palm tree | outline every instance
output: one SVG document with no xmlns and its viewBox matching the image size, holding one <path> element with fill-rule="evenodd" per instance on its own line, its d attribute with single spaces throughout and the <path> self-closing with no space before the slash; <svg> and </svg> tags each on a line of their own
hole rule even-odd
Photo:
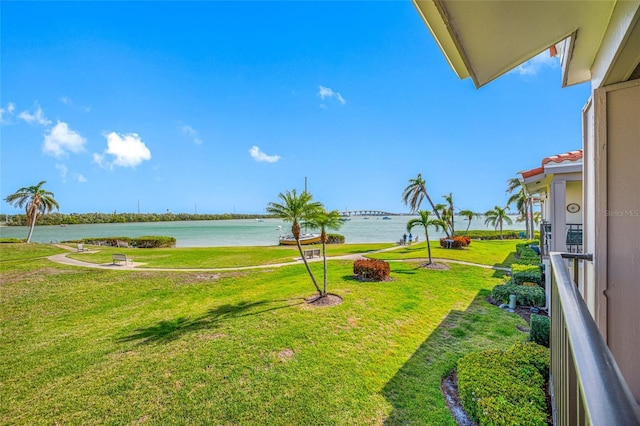
<svg viewBox="0 0 640 426">
<path fill-rule="evenodd" d="M 450 233 L 448 233 L 450 237 L 455 235 L 455 218 L 454 209 L 453 194 L 451 193 L 448 195 L 444 195 L 443 197 L 447 203 L 446 209 L 447 213 L 448 220 L 447 222 L 449 226 Z"/>
<path fill-rule="evenodd" d="M 508 194 L 512 194 L 507 202 L 507 206 L 516 203 L 516 208 L 520 216 L 518 221 L 525 221 L 526 227 L 526 233 L 529 238 L 533 238 L 533 230 L 534 226 L 533 221 L 533 217 L 529 217 L 532 213 L 532 202 L 526 189 L 519 178 L 512 178 L 507 181 L 507 188 L 505 192 Z"/>
<path fill-rule="evenodd" d="M 498 207 L 500 206 L 495 206 L 494 209 L 488 211 L 484 213 L 485 217 L 485 224 L 491 224 L 495 229 L 500 228 L 500 239 L 503 240 L 503 222 L 506 222 L 508 224 L 513 224 L 512 219 L 507 215 L 508 206 L 504 208 Z"/>
<path fill-rule="evenodd" d="M 458 212 L 459 215 L 465 217 L 466 220 L 468 220 L 468 225 L 465 232 L 465 236 L 467 234 L 470 227 L 471 222 L 474 217 L 478 218 L 480 215 L 476 213 L 471 210 L 462 210 Z"/>
<path fill-rule="evenodd" d="M 416 213 L 425 197 L 440 220 L 440 215 L 429 195 L 426 189 L 426 182 L 419 173 L 415 179 L 409 179 L 409 184 L 403 191 L 402 197 L 404 204 L 410 207 L 411 213 Z"/>
<path fill-rule="evenodd" d="M 321 240 L 323 247 L 323 290 L 321 294 L 321 298 L 327 295 L 327 266 L 326 245 L 328 238 L 326 231 L 327 229 L 334 230 L 338 230 L 343 224 L 342 217 L 339 211 L 335 210 L 328 212 L 324 209 L 318 212 L 314 215 L 304 220 L 303 225 L 321 230 Z"/>
<path fill-rule="evenodd" d="M 6 197 L 5 201 L 19 208 L 25 207 L 27 219 L 29 226 L 29 231 L 26 243 L 30 243 L 33 232 L 35 226 L 38 213 L 46 214 L 55 208 L 59 211 L 59 204 L 54 198 L 54 194 L 42 188 L 46 181 L 42 181 L 34 186 L 24 187 Z"/>
<path fill-rule="evenodd" d="M 430 219 L 430 211 L 420 210 L 418 212 L 419 216 L 420 217 L 411 219 L 407 224 L 407 232 L 411 232 L 412 229 L 417 226 L 421 226 L 424 228 L 428 251 L 428 264 L 432 264 L 432 259 L 430 246 L 430 242 L 428 232 L 428 227 L 433 226 L 437 230 L 441 227 L 444 229 L 446 226 L 441 219 Z"/>
<path fill-rule="evenodd" d="M 279 194 L 280 203 L 270 202 L 267 207 L 267 213 L 272 214 L 282 219 L 286 222 L 291 222 L 292 226 L 291 230 L 295 240 L 301 257 L 317 291 L 322 297 L 322 293 L 303 253 L 300 241 L 300 235 L 301 229 L 300 222 L 307 220 L 315 215 L 324 208 L 321 203 L 312 201 L 312 196 L 309 192 L 305 191 L 298 195 L 295 189 L 288 191 Z"/>
<path fill-rule="evenodd" d="M 448 206 L 443 203 L 439 203 L 435 205 L 435 212 L 438 213 L 438 218 L 442 221 L 443 225 L 443 230 L 445 231 L 447 238 L 450 238 L 452 234 L 450 232 L 451 227 L 450 225 L 451 219 Z"/>
</svg>

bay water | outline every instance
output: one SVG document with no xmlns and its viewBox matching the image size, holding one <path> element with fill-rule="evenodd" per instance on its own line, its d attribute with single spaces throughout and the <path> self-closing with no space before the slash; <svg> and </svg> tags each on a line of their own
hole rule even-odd
<svg viewBox="0 0 640 426">
<path fill-rule="evenodd" d="M 85 224 L 61 226 L 36 226 L 31 241 L 42 243 L 56 243 L 61 241 L 95 237 L 129 237 L 152 236 L 169 236 L 177 238 L 176 247 L 239 246 L 269 246 L 278 244 L 278 237 L 282 234 L 290 234 L 291 224 L 279 219 L 256 220 L 252 219 L 163 222 L 99 224 Z M 376 216 L 369 217 L 353 216 L 337 231 L 328 231 L 344 235 L 346 243 L 398 242 L 406 232 L 406 224 L 413 216 L 406 216 L 391 216 L 388 221 Z M 27 238 L 28 226 L 2 226 L 0 230 L 0 238 Z M 484 224 L 484 218 L 473 218 L 470 229 L 485 230 L 494 228 Z M 456 230 L 463 231 L 467 228 L 468 222 L 465 218 L 456 218 Z M 414 240 L 417 235 L 420 241 L 424 241 L 424 230 L 420 226 L 413 230 Z M 513 221 L 512 225 L 504 224 L 503 229 L 524 229 L 524 224 Z M 429 229 L 430 240 L 444 237 L 444 233 Z"/>
</svg>

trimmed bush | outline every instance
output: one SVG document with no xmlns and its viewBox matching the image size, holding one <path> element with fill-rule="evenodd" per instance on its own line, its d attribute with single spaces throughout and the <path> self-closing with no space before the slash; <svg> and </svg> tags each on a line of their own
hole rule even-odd
<svg viewBox="0 0 640 426">
<path fill-rule="evenodd" d="M 141 236 L 143 237 L 133 238 L 130 243 L 135 247 L 140 248 L 170 248 L 175 247 L 176 243 L 176 239 L 174 237 L 160 236 Z"/>
<path fill-rule="evenodd" d="M 338 234 L 327 234 L 327 244 L 343 244 L 345 243 L 345 239 L 344 235 Z"/>
<path fill-rule="evenodd" d="M 542 274 L 539 265 L 530 265 L 515 263 L 511 265 L 512 277 L 514 284 L 521 285 L 525 282 L 534 282 L 542 286 Z"/>
<path fill-rule="evenodd" d="M 448 248 L 448 244 L 446 240 L 448 239 L 453 241 L 451 244 L 451 248 L 462 248 L 467 246 L 471 243 L 471 239 L 469 237 L 465 236 L 460 236 L 456 235 L 450 238 L 440 238 L 440 246 L 444 248 Z"/>
<path fill-rule="evenodd" d="M 26 239 L 8 238 L 0 238 L 0 243 L 21 243 L 26 242 Z"/>
<path fill-rule="evenodd" d="M 135 238 L 125 237 L 109 237 L 87 238 L 78 240 L 62 241 L 65 243 L 82 243 L 92 245 L 118 247 L 118 241 L 127 243 L 130 247 L 143 248 L 171 248 L 176 246 L 176 240 L 174 237 L 162 236 L 143 236 Z"/>
<path fill-rule="evenodd" d="M 550 321 L 549 317 L 535 314 L 532 314 L 530 320 L 530 335 L 529 340 L 545 347 L 549 347 L 550 329 Z"/>
<path fill-rule="evenodd" d="M 517 304 L 523 306 L 544 306 L 546 298 L 544 291 L 540 286 L 532 287 L 514 284 L 510 282 L 511 283 L 495 286 L 492 292 L 492 298 L 507 304 L 510 294 L 515 294 Z"/>
<path fill-rule="evenodd" d="M 515 345 L 506 351 L 492 350 L 468 354 L 458 361 L 458 384 L 460 399 L 469 416 L 480 425 L 509 425 L 521 424 L 547 426 L 546 400 L 544 388 L 548 378 L 549 360 L 549 350 L 532 342 Z"/>
<path fill-rule="evenodd" d="M 464 234 L 472 239 L 487 240 L 491 240 L 500 239 L 500 232 L 492 230 L 471 230 L 464 233 Z M 503 239 L 516 239 L 521 240 L 521 234 L 524 231 L 514 230 L 503 230 Z M 539 238 L 539 231 L 535 231 L 535 238 Z"/>
<path fill-rule="evenodd" d="M 382 281 L 388 278 L 390 273 L 390 268 L 388 263 L 382 260 L 376 259 L 359 259 L 354 262 L 353 269 L 354 274 L 363 279 L 377 281 Z"/>
</svg>

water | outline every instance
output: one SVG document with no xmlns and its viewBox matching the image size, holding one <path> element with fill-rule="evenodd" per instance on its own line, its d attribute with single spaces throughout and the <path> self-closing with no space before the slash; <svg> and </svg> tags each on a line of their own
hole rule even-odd
<svg viewBox="0 0 640 426">
<path fill-rule="evenodd" d="M 171 236 L 176 238 L 178 247 L 235 246 L 264 246 L 277 245 L 279 236 L 281 232 L 278 226 L 282 227 L 283 233 L 290 234 L 291 224 L 278 219 L 265 219 L 261 221 L 250 219 L 233 220 L 163 222 L 73 225 L 63 226 L 36 226 L 32 238 L 34 242 L 47 243 L 93 237 L 114 237 Z M 406 231 L 406 224 L 413 216 L 392 216 L 390 220 L 384 220 L 380 217 L 353 217 L 343 225 L 339 231 L 328 231 L 345 235 L 345 243 L 362 243 L 397 242 Z M 0 227 L 0 238 L 27 238 L 28 227 L 12 227 Z M 470 229 L 493 229 L 484 225 L 484 219 L 473 218 Z M 462 231 L 466 229 L 468 221 L 458 218 L 456 222 L 456 229 Z M 504 229 L 523 229 L 525 224 L 514 221 L 513 225 L 504 225 Z M 424 229 L 415 227 L 413 234 L 424 241 Z M 444 233 L 429 229 L 429 236 L 434 239 L 443 237 Z"/>
</svg>

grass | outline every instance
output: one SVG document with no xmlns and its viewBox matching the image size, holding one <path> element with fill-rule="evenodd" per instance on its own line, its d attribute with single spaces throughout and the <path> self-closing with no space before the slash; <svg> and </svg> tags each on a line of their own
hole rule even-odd
<svg viewBox="0 0 640 426">
<path fill-rule="evenodd" d="M 510 240 L 473 240 L 470 246 L 462 249 L 447 249 L 439 246 L 439 240 L 431 241 L 431 246 L 432 258 L 457 260 L 486 265 L 508 267 L 515 261 L 515 245 L 518 241 Z M 368 255 L 368 257 L 377 258 L 387 260 L 396 260 L 422 258 L 428 258 L 426 242 L 403 247 L 396 250 Z"/>
<path fill-rule="evenodd" d="M 87 246 L 88 248 L 98 250 L 94 253 L 73 253 L 68 256 L 75 259 L 98 264 L 112 263 L 112 253 L 123 253 L 132 257 L 135 261 L 145 263 L 140 267 L 157 268 L 226 268 L 292 262 L 300 256 L 296 246 L 237 247 L 170 248 L 162 249 L 145 249 Z M 394 244 L 384 243 L 376 244 L 351 244 L 327 245 L 328 256 L 334 256 L 366 252 L 390 247 Z M 312 247 L 319 248 L 319 244 Z"/>
<path fill-rule="evenodd" d="M 39 258 L 65 252 L 67 251 L 54 246 L 39 244 L 12 243 L 2 243 L 0 246 L 0 262 Z"/>
<path fill-rule="evenodd" d="M 440 378 L 453 368 L 457 359 L 469 352 L 490 347 L 504 348 L 527 337 L 515 329 L 524 321 L 483 301 L 497 281 L 490 270 L 454 264 L 449 271 L 424 270 L 409 262 L 391 263 L 393 282 L 361 283 L 352 279 L 352 261 L 332 261 L 329 265 L 329 289 L 345 298 L 342 304 L 329 308 L 311 308 L 302 300 L 314 292 L 302 265 L 265 270 L 222 273 L 94 270 L 60 265 L 41 259 L 0 263 L 2 308 L 0 316 L 3 337 L 0 341 L 0 424 L 117 424 L 142 422 L 153 424 L 287 425 L 292 424 L 420 424 L 455 425 L 440 392 Z M 320 277 L 321 263 L 311 266 Z"/>
</svg>

